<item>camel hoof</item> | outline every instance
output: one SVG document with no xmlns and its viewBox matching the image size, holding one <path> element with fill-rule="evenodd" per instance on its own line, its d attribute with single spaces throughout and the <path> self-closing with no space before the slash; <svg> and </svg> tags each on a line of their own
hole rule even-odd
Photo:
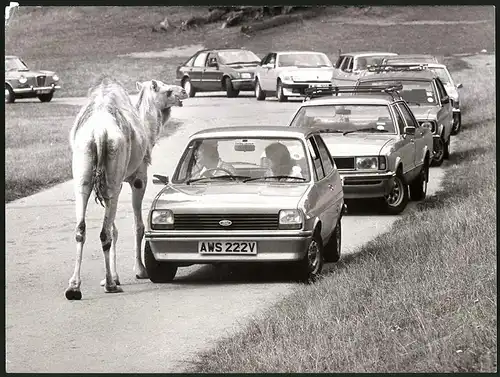
<svg viewBox="0 0 500 377">
<path fill-rule="evenodd" d="M 65 291 L 65 295 L 68 300 L 81 300 L 82 296 L 82 294 L 80 290 L 76 288 L 69 288 Z"/>
<path fill-rule="evenodd" d="M 106 279 L 102 279 L 104 280 L 101 280 L 100 285 L 101 286 L 105 286 L 106 282 Z M 115 279 L 117 280 L 114 280 L 116 285 L 121 285 L 120 281 L 118 280 L 120 279 Z"/>
<path fill-rule="evenodd" d="M 105 293 L 119 293 L 123 292 L 123 290 L 120 286 L 116 285 L 112 285 L 114 286 L 105 286 Z"/>
</svg>

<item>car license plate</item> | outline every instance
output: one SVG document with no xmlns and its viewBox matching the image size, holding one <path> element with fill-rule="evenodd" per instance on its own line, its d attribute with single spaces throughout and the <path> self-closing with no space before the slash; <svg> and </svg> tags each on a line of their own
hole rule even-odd
<svg viewBox="0 0 500 377">
<path fill-rule="evenodd" d="M 49 89 L 45 89 L 47 90 L 37 90 L 37 94 L 47 94 L 51 92 L 51 90 Z"/>
<path fill-rule="evenodd" d="M 228 254 L 251 255 L 257 255 L 257 242 L 251 241 L 199 241 L 198 246 L 198 252 L 201 254 L 208 254 L 212 255 L 217 254 Z"/>
<path fill-rule="evenodd" d="M 329 83 L 320 83 L 316 84 L 310 84 L 309 87 L 313 87 L 326 88 L 331 86 L 331 84 Z"/>
</svg>

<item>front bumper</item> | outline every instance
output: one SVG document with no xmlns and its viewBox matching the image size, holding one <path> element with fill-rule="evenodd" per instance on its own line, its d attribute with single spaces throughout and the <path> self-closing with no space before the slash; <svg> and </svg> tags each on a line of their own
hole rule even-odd
<svg viewBox="0 0 500 377">
<path fill-rule="evenodd" d="M 246 90 L 253 91 L 255 88 L 255 83 L 254 79 L 232 79 L 231 81 L 235 90 Z"/>
<path fill-rule="evenodd" d="M 25 88 L 14 88 L 12 89 L 15 94 L 45 94 L 53 92 L 58 89 L 61 89 L 61 86 L 53 84 L 51 86 L 37 87 L 32 86 Z"/>
<path fill-rule="evenodd" d="M 340 173 L 343 184 L 344 198 L 347 199 L 376 198 L 383 197 L 391 192 L 393 187 L 395 172 L 375 173 L 366 173 L 346 174 Z"/>
<path fill-rule="evenodd" d="M 202 236 L 200 232 L 166 232 L 153 231 L 145 233 L 145 238 L 150 244 L 155 259 L 159 261 L 199 264 L 207 264 L 223 262 L 283 262 L 301 260 L 305 255 L 308 246 L 312 238 L 312 231 L 279 231 L 271 232 L 267 231 L 255 232 L 251 234 L 242 232 L 227 234 L 216 235 L 212 232 Z M 256 241 L 257 249 L 257 255 L 224 254 L 216 253 L 207 255 L 198 253 L 198 241 L 222 241 Z"/>
<path fill-rule="evenodd" d="M 282 83 L 283 91 L 284 96 L 305 96 L 305 89 L 312 87 L 327 87 L 331 85 L 331 81 L 326 81 L 322 82 L 290 83 L 284 82 Z"/>
</svg>

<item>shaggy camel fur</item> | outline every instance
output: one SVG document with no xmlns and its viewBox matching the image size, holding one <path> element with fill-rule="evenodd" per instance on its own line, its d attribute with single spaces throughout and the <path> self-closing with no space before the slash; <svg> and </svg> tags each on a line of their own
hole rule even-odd
<svg viewBox="0 0 500 377">
<path fill-rule="evenodd" d="M 75 269 L 65 293 L 67 300 L 80 300 L 82 296 L 80 288 L 81 282 L 80 272 L 81 268 L 83 248 L 86 236 L 86 228 L 85 217 L 88 200 L 93 189 L 97 199 L 105 209 L 105 214 L 100 237 L 105 263 L 104 291 L 111 293 L 122 292 L 116 268 L 116 246 L 118 231 L 115 225 L 117 205 L 123 182 L 129 183 L 132 190 L 132 202 L 135 226 L 135 259 L 134 268 L 137 278 L 148 278 L 147 273 L 141 258 L 141 246 L 144 233 L 144 224 L 142 218 L 142 204 L 147 182 L 147 170 L 151 160 L 152 149 L 159 135 L 169 118 L 172 106 L 182 106 L 182 100 L 188 98 L 184 89 L 179 86 L 167 85 L 157 79 L 136 84 L 139 91 L 137 103 L 134 107 L 125 88 L 118 82 L 109 78 L 103 78 L 98 84 L 89 90 L 89 99 L 77 116 L 70 134 L 70 140 L 72 151 L 72 166 L 76 207 L 76 241 L 77 247 Z"/>
</svg>

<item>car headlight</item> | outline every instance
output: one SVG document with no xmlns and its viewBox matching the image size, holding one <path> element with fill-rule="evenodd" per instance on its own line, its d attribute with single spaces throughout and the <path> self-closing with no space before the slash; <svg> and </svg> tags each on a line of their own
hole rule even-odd
<svg viewBox="0 0 500 377">
<path fill-rule="evenodd" d="M 52 77 L 54 81 L 59 81 L 59 78 L 55 73 Z"/>
<path fill-rule="evenodd" d="M 374 169 L 377 170 L 379 166 L 379 160 L 378 156 L 371 156 L 367 157 L 356 157 L 355 162 L 356 169 L 370 170 Z"/>
<path fill-rule="evenodd" d="M 234 72 L 233 74 L 235 78 L 240 78 L 241 76 L 240 72 Z"/>
<path fill-rule="evenodd" d="M 297 209 L 292 209 L 288 210 L 280 210 L 279 215 L 279 229 L 301 229 L 303 221 L 303 217 L 302 212 Z"/>
<path fill-rule="evenodd" d="M 27 78 L 23 76 L 21 76 L 18 80 L 21 84 L 25 84 L 27 82 Z"/>
<path fill-rule="evenodd" d="M 246 73 L 241 73 L 241 78 L 250 79 L 252 77 L 251 73 L 248 73 L 244 72 Z"/>
<path fill-rule="evenodd" d="M 151 225 L 152 229 L 156 230 L 169 229 L 173 229 L 174 220 L 174 216 L 172 211 L 167 209 L 163 209 L 159 210 L 153 210 L 151 216 Z"/>
</svg>

